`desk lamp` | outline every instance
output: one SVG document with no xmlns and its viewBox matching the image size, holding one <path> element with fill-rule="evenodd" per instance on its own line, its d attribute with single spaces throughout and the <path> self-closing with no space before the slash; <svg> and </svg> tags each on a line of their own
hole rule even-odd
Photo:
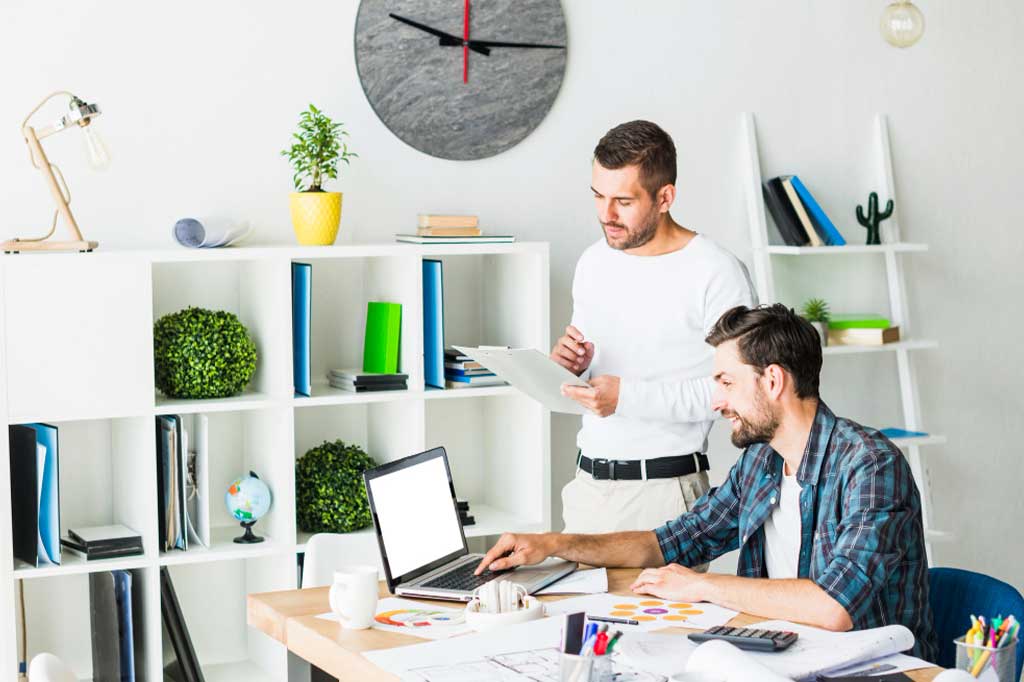
<svg viewBox="0 0 1024 682">
<path fill-rule="evenodd" d="M 71 195 L 60 169 L 48 159 L 43 150 L 40 140 L 75 126 L 83 130 L 90 165 L 99 171 L 109 166 L 110 156 L 105 144 L 91 125 L 94 118 L 101 113 L 97 104 L 89 104 L 67 91 L 57 91 L 47 96 L 31 111 L 22 123 L 22 134 L 28 146 L 32 165 L 41 171 L 49 187 L 52 197 L 57 205 L 49 233 L 42 237 L 34 238 L 18 238 L 2 242 L 3 252 L 62 250 L 91 251 L 99 246 L 97 242 L 84 240 L 70 208 Z M 68 96 L 70 111 L 53 123 L 37 130 L 28 123 L 38 110 L 52 99 L 61 96 Z M 46 241 L 54 234 L 59 216 L 63 216 L 74 239 L 69 241 Z"/>
</svg>

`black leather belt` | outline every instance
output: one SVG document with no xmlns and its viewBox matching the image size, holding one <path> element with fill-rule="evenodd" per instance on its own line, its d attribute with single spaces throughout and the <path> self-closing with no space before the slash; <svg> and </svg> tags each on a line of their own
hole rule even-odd
<svg viewBox="0 0 1024 682">
<path fill-rule="evenodd" d="M 579 468 L 591 475 L 596 480 L 641 480 L 684 476 L 710 469 L 709 461 L 705 453 L 692 453 L 692 454 L 640 460 L 626 460 L 592 459 L 579 454 L 577 463 Z"/>
</svg>

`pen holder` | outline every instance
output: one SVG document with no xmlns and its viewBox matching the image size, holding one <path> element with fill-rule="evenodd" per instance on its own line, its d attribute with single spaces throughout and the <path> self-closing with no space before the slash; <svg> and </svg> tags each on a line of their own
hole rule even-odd
<svg viewBox="0 0 1024 682">
<path fill-rule="evenodd" d="M 975 677 L 981 677 L 989 667 L 994 669 L 1000 682 L 1016 682 L 1015 675 L 1016 650 L 1018 643 L 1016 637 L 1003 647 L 991 647 L 969 644 L 961 637 L 953 641 L 956 646 L 956 668 L 970 673 Z"/>
<path fill-rule="evenodd" d="M 610 656 L 585 656 L 564 653 L 560 654 L 560 682 L 612 682 L 614 675 Z"/>
</svg>

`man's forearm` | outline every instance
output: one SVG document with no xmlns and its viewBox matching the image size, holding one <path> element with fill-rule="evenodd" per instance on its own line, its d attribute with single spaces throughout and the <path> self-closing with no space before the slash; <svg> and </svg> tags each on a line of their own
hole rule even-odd
<svg viewBox="0 0 1024 682">
<path fill-rule="evenodd" d="M 593 566 L 616 567 L 654 567 L 664 565 L 664 559 L 654 531 L 629 531 L 603 534 L 573 534 L 549 533 L 546 540 L 550 543 L 550 555 Z"/>
<path fill-rule="evenodd" d="M 805 623 L 835 631 L 845 631 L 852 628 L 852 622 L 846 609 L 810 579 L 758 579 L 716 574 L 710 574 L 705 577 L 706 584 L 703 593 L 705 600 L 728 608 L 759 616 Z"/>
</svg>

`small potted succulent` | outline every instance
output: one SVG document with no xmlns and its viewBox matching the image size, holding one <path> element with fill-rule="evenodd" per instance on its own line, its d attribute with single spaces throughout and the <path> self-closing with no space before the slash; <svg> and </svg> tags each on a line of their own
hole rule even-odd
<svg viewBox="0 0 1024 682">
<path fill-rule="evenodd" d="M 828 325 L 830 317 L 830 312 L 827 302 L 819 298 L 811 298 L 804 303 L 802 307 L 802 316 L 818 331 L 821 341 L 822 346 L 827 346 L 828 332 Z"/>
<path fill-rule="evenodd" d="M 287 157 L 293 168 L 293 180 L 296 191 L 290 194 L 290 212 L 298 243 L 305 245 L 332 245 L 336 239 L 341 217 L 342 193 L 325 191 L 323 185 L 327 179 L 336 179 L 338 162 L 350 163 L 350 158 L 359 156 L 349 151 L 344 138 L 348 136 L 341 123 L 336 123 L 311 103 L 309 109 L 301 112 L 298 132 L 294 133 L 291 147 L 282 151 L 281 155 Z"/>
</svg>

